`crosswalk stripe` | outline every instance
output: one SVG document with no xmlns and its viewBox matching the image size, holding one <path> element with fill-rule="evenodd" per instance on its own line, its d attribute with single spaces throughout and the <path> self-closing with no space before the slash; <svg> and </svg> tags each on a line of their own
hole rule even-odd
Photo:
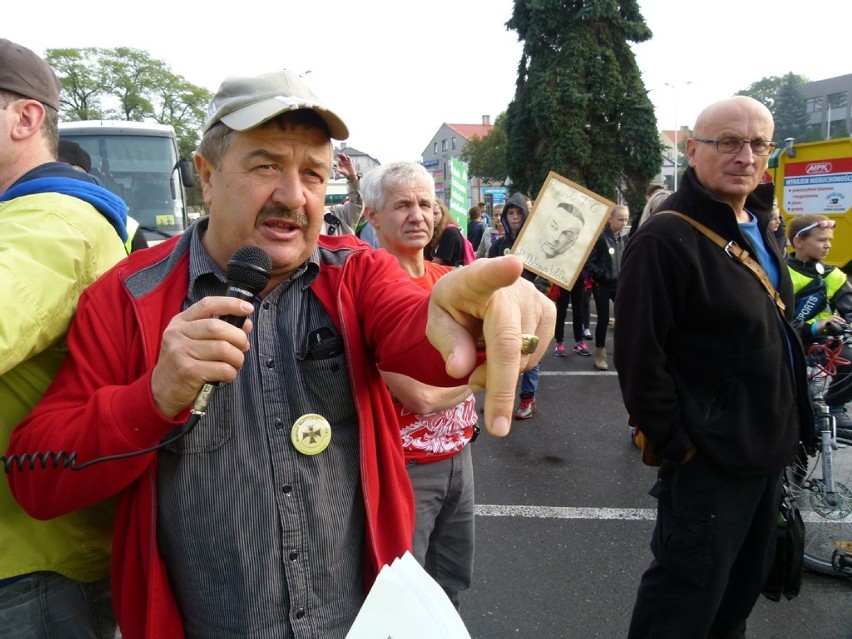
<svg viewBox="0 0 852 639">
<path fill-rule="evenodd" d="M 542 376 L 617 376 L 617 371 L 600 371 L 596 370 L 594 371 L 540 371 L 539 375 Z"/>
<path fill-rule="evenodd" d="M 511 517 L 557 519 L 600 520 L 645 521 L 654 521 L 656 517 L 656 509 L 560 507 L 510 505 L 480 505 L 475 505 L 475 514 L 480 516 L 495 517 Z M 813 512 L 802 512 L 804 523 L 837 525 L 852 522 L 852 515 L 848 514 L 836 519 L 827 519 Z"/>
<path fill-rule="evenodd" d="M 481 505 L 475 505 L 475 514 L 480 516 L 501 517 L 513 517 L 559 519 L 614 520 L 632 520 L 653 521 L 657 518 L 655 509 L 618 508 L 551 507 L 514 505 Z"/>
</svg>

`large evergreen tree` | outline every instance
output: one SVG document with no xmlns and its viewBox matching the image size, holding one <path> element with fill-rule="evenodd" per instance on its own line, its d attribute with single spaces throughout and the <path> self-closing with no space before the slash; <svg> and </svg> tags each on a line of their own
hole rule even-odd
<svg viewBox="0 0 852 639">
<path fill-rule="evenodd" d="M 767 76 L 749 85 L 746 89 L 741 90 L 737 94 L 751 97 L 763 103 L 772 113 L 775 123 L 774 139 L 781 145 L 787 137 L 792 137 L 799 141 L 806 141 L 808 137 L 808 115 L 806 109 L 805 99 L 801 91 L 801 86 L 808 81 L 804 76 L 794 74 L 790 72 L 783 76 Z"/>
<path fill-rule="evenodd" d="M 514 99 L 507 109 L 508 159 L 509 174 L 516 188 L 535 196 L 551 170 L 605 197 L 616 200 L 620 191 L 634 214 L 638 214 L 644 204 L 644 192 L 649 182 L 660 170 L 662 152 L 655 115 L 629 43 L 646 41 L 652 36 L 635 0 L 515 0 L 513 14 L 506 27 L 516 30 L 523 46 Z"/>
<path fill-rule="evenodd" d="M 791 137 L 800 141 L 807 141 L 809 117 L 807 111 L 806 102 L 801 90 L 801 86 L 805 81 L 804 77 L 795 75 L 791 72 L 784 76 L 775 96 L 775 105 L 772 111 L 775 122 L 775 129 L 774 138 L 779 144 L 783 144 L 784 140 Z"/>
</svg>

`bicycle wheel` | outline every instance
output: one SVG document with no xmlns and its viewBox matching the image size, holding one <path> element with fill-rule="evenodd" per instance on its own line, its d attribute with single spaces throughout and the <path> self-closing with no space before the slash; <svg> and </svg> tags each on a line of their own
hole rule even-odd
<svg viewBox="0 0 852 639">
<path fill-rule="evenodd" d="M 792 496 L 800 511 L 805 524 L 804 566 L 814 571 L 831 575 L 852 577 L 852 573 L 847 566 L 852 553 L 852 439 L 843 434 L 838 434 L 837 442 L 838 448 L 832 452 L 832 465 L 836 492 L 832 495 L 826 493 L 821 453 L 809 458 L 802 450 L 795 463 L 788 468 Z"/>
</svg>

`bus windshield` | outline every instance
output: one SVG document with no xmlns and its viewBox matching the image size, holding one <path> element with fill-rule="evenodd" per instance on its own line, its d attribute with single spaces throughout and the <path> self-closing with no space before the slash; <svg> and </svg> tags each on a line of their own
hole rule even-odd
<svg viewBox="0 0 852 639">
<path fill-rule="evenodd" d="M 123 199 L 128 204 L 128 214 L 138 222 L 150 240 L 161 240 L 184 231 L 185 226 L 184 213 L 185 207 L 178 166 L 178 159 L 174 140 L 170 137 L 154 135 L 101 134 L 94 131 L 80 134 L 62 132 L 62 137 L 76 142 L 90 154 L 92 162 L 91 173 L 99 179 L 103 186 Z"/>
</svg>

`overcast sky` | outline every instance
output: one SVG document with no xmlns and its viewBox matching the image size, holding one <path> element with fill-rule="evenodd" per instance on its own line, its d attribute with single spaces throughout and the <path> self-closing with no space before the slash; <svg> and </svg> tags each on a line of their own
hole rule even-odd
<svg viewBox="0 0 852 639">
<path fill-rule="evenodd" d="M 513 0 L 442 0 L 395 2 L 376 0 L 290 2 L 259 0 L 230 4 L 173 0 L 153 0 L 117 7 L 49 0 L 38 5 L 38 16 L 7 17 L 1 35 L 43 54 L 47 48 L 128 46 L 146 51 L 189 81 L 214 91 L 226 75 L 254 75 L 286 67 L 301 72 L 317 94 L 339 112 L 351 129 L 348 144 L 382 161 L 417 160 L 442 123 L 479 123 L 485 114 L 493 121 L 512 99 L 521 47 L 514 32 L 504 27 L 512 12 Z M 653 40 L 633 47 L 662 130 L 691 124 L 704 105 L 730 95 L 763 77 L 793 72 L 814 80 L 852 73 L 848 31 L 852 10 L 847 0 L 818 0 L 808 3 L 791 0 L 640 0 L 643 16 L 654 35 Z"/>
</svg>

